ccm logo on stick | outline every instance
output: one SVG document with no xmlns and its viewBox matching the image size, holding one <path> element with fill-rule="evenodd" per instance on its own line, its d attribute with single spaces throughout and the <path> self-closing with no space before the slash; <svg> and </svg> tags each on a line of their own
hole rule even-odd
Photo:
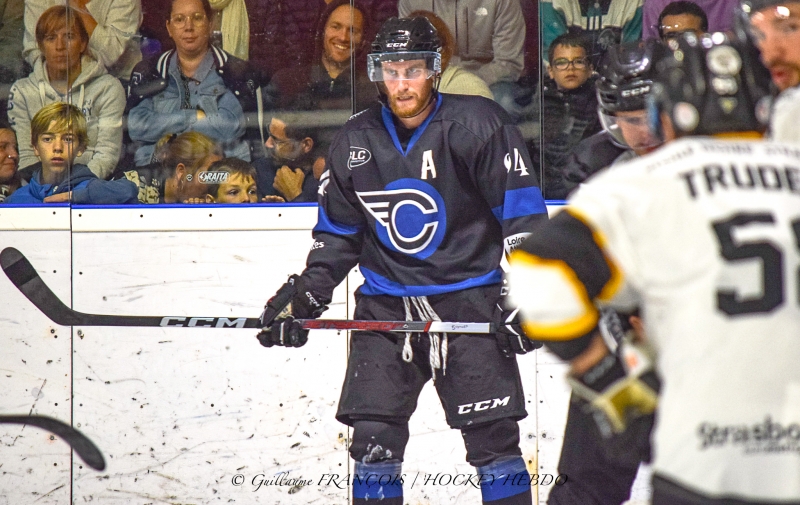
<svg viewBox="0 0 800 505">
<path fill-rule="evenodd" d="M 495 398 L 495 399 L 466 404 L 458 406 L 458 414 L 464 414 L 492 409 L 502 406 L 507 406 L 510 400 L 510 396 L 506 396 L 505 398 L 499 399 Z"/>
<path fill-rule="evenodd" d="M 181 317 L 163 317 L 159 326 L 166 327 L 198 327 L 221 328 L 229 327 L 236 328 L 244 328 L 246 318 L 240 318 L 230 319 L 223 317 L 219 317 L 215 318 L 211 317 L 206 318 L 196 317 L 189 318 Z"/>
</svg>

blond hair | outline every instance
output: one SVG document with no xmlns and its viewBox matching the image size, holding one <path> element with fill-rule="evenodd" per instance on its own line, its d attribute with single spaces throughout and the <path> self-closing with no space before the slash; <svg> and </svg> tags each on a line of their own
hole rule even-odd
<svg viewBox="0 0 800 505">
<path fill-rule="evenodd" d="M 89 140 L 88 136 L 86 119 L 80 110 L 74 105 L 62 102 L 54 102 L 43 107 L 35 114 L 31 121 L 31 145 L 36 145 L 39 137 L 46 133 L 55 133 L 59 134 L 70 133 L 76 136 L 78 150 L 84 149 L 88 144 Z"/>
<path fill-rule="evenodd" d="M 222 149 L 214 140 L 199 132 L 190 131 L 179 134 L 167 134 L 158 141 L 155 147 L 156 157 L 164 167 L 174 171 L 178 164 L 182 164 L 186 167 L 187 173 L 195 174 L 200 167 L 204 165 L 210 156 L 223 156 Z"/>
</svg>

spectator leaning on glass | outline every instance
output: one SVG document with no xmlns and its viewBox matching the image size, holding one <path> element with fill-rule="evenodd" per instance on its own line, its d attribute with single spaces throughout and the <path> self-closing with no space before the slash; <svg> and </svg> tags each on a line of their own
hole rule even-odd
<svg viewBox="0 0 800 505">
<path fill-rule="evenodd" d="M 248 163 L 237 158 L 226 158 L 211 164 L 208 168 L 207 173 L 212 174 L 208 180 L 220 181 L 217 183 L 208 185 L 206 197 L 206 203 L 227 203 L 232 204 L 257 202 L 256 177 L 256 172 L 254 167 Z M 215 174 L 226 174 L 220 176 Z"/>
<path fill-rule="evenodd" d="M 54 6 L 69 6 L 73 14 L 80 18 L 88 34 L 88 48 L 112 75 L 123 80 L 127 80 L 134 65 L 141 60 L 138 31 L 142 21 L 141 0 L 25 0 L 23 55 L 30 64 L 34 65 L 40 50 L 38 40 L 34 35 L 34 30 L 42 13 Z"/>
<path fill-rule="evenodd" d="M 21 187 L 23 182 L 18 171 L 18 165 L 19 157 L 17 147 L 17 140 L 14 131 L 6 124 L 0 124 L 0 203 L 5 202 L 8 197 L 15 191 Z"/>
<path fill-rule="evenodd" d="M 52 203 L 69 202 L 81 204 L 111 204 L 136 203 L 136 186 L 127 180 L 105 181 L 100 179 L 85 165 L 75 163 L 76 158 L 84 151 L 88 138 L 85 118 L 75 106 L 65 103 L 52 103 L 42 108 L 31 120 L 31 143 L 40 163 L 34 167 L 33 175 L 28 185 L 22 187 L 16 191 L 7 199 L 7 203 Z"/>
<path fill-rule="evenodd" d="M 255 161 L 260 196 L 264 202 L 272 203 L 295 202 L 316 202 L 319 180 L 325 167 L 324 150 L 319 148 L 311 128 L 289 124 L 280 118 L 273 117 L 269 125 L 269 134 L 266 145 L 269 158 Z"/>
<path fill-rule="evenodd" d="M 77 162 L 86 165 L 100 178 L 108 178 L 118 163 L 122 139 L 122 118 L 125 106 L 125 92 L 118 80 L 107 73 L 106 69 L 88 51 L 88 35 L 81 19 L 65 6 L 55 6 L 45 11 L 37 22 L 36 31 L 36 41 L 41 52 L 30 75 L 14 83 L 10 91 L 8 113 L 9 121 L 21 140 L 20 149 L 20 166 L 24 168 L 37 162 L 33 148 L 27 141 L 31 132 L 31 118 L 45 105 L 56 102 L 69 102 L 76 106 L 86 118 L 88 140 Z"/>
<path fill-rule="evenodd" d="M 180 134 L 168 134 L 161 138 L 156 145 L 156 161 L 147 166 L 124 172 L 122 177 L 134 183 L 138 188 L 138 202 L 146 204 L 171 203 L 204 203 L 209 186 L 198 179 L 197 173 L 208 169 L 211 164 L 223 158 L 221 149 L 217 143 L 200 132 L 191 131 Z"/>
<path fill-rule="evenodd" d="M 156 59 L 140 62 L 131 76 L 128 128 L 131 140 L 143 143 L 135 152 L 135 166 L 145 166 L 153 161 L 155 143 L 166 134 L 196 131 L 203 133 L 222 145 L 226 156 L 239 158 L 247 161 L 251 160 L 249 144 L 243 140 L 246 123 L 244 111 L 253 98 L 258 85 L 255 75 L 249 71 L 247 64 L 210 44 L 211 30 L 210 17 L 212 13 L 208 0 L 172 0 L 170 13 L 165 25 L 177 48 L 165 52 Z"/>
</svg>

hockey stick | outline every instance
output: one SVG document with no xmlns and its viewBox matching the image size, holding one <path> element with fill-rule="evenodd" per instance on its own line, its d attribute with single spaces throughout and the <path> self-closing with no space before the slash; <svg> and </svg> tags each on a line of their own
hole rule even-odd
<svg viewBox="0 0 800 505">
<path fill-rule="evenodd" d="M 218 328 L 262 328 L 260 318 L 197 317 L 171 316 L 135 316 L 88 314 L 72 310 L 64 304 L 43 281 L 34 268 L 21 252 L 14 248 L 8 247 L 0 251 L 0 267 L 15 286 L 43 313 L 55 323 L 65 326 L 116 326 Z M 494 333 L 494 326 L 490 323 L 423 321 L 366 321 L 352 320 L 298 319 L 305 329 L 360 330 L 369 331 L 470 333 Z"/>
<path fill-rule="evenodd" d="M 95 444 L 87 437 L 77 430 L 59 420 L 47 416 L 0 415 L 0 424 L 18 424 L 34 426 L 48 431 L 58 436 L 70 445 L 70 446 L 88 466 L 96 470 L 101 471 L 105 469 L 105 462 L 102 454 Z"/>
</svg>

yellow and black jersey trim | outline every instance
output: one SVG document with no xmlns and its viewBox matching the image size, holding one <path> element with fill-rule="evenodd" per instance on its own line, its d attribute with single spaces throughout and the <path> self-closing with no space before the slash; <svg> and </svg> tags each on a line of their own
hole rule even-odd
<svg viewBox="0 0 800 505">
<path fill-rule="evenodd" d="M 530 337 L 548 340 L 566 340 L 579 337 L 590 332 L 596 327 L 599 315 L 594 300 L 610 300 L 618 291 L 622 283 L 622 272 L 605 251 L 606 240 L 600 232 L 593 228 L 586 217 L 569 208 L 554 217 L 547 226 L 541 227 L 514 252 L 511 258 L 512 265 L 517 264 L 521 266 L 529 265 L 538 268 L 545 268 L 558 273 L 561 280 L 571 287 L 574 295 L 583 308 L 581 314 L 568 320 L 545 324 L 534 321 L 526 321 L 522 326 Z"/>
</svg>

